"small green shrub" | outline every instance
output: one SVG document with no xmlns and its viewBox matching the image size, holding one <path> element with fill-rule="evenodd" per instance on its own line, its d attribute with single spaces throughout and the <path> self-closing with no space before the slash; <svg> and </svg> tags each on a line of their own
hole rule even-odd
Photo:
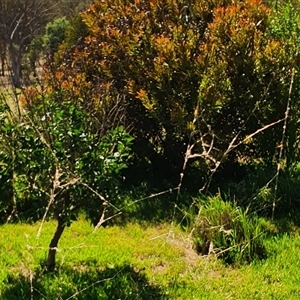
<svg viewBox="0 0 300 300">
<path fill-rule="evenodd" d="M 214 253 L 227 264 L 249 263 L 255 259 L 261 259 L 267 257 L 267 252 L 264 243 L 264 239 L 266 236 L 269 225 L 265 220 L 254 215 L 250 216 L 248 212 L 241 209 L 230 202 L 226 202 L 218 196 L 207 199 L 210 201 L 200 202 L 200 210 L 198 216 L 195 221 L 193 235 L 194 241 L 194 245 L 198 253 L 205 255 Z"/>
<path fill-rule="evenodd" d="M 43 38 L 44 40 L 44 46 L 48 52 L 52 55 L 57 51 L 60 44 L 65 40 L 66 36 L 66 32 L 70 24 L 66 17 L 62 17 L 54 20 L 55 21 L 49 22 L 46 26 L 46 32 Z"/>
</svg>

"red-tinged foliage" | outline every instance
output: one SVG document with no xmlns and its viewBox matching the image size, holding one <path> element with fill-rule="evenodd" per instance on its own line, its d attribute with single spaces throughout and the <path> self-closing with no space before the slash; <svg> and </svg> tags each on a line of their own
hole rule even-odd
<svg viewBox="0 0 300 300">
<path fill-rule="evenodd" d="M 218 138 L 215 145 L 221 155 L 235 135 L 239 134 L 237 142 L 242 140 L 249 134 L 265 125 L 283 117 L 285 108 L 291 71 L 296 61 L 291 49 L 287 50 L 283 41 L 271 37 L 268 31 L 270 10 L 258 0 L 229 1 L 190 1 L 187 6 L 185 1 L 157 0 L 144 0 L 128 1 L 124 0 L 96 1 L 81 16 L 87 28 L 88 35 L 70 49 L 62 48 L 58 54 L 60 64 L 53 66 L 60 76 L 53 76 L 51 70 L 47 75 L 47 79 L 54 90 L 63 89 L 67 99 L 81 99 L 83 104 L 101 110 L 100 94 L 113 104 L 115 95 L 124 94 L 127 102 L 127 120 L 133 124 L 133 133 L 136 138 L 135 152 L 140 159 L 151 162 L 154 167 L 165 176 L 177 176 L 182 164 L 185 148 L 191 133 L 195 139 L 200 131 L 210 128 Z M 263 139 L 268 142 L 261 143 L 260 137 L 251 140 L 233 156 L 241 155 L 272 159 L 281 129 L 274 127 L 264 133 Z M 198 107 L 198 123 L 193 122 Z"/>
</svg>

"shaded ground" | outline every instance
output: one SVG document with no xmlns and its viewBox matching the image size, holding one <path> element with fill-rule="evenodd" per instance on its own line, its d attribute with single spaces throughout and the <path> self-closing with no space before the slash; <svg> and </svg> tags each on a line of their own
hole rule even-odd
<svg viewBox="0 0 300 300">
<path fill-rule="evenodd" d="M 86 263 L 84 268 L 63 268 L 58 272 L 51 274 L 43 274 L 42 270 L 31 274 L 15 276 L 10 276 L 5 280 L 8 287 L 1 296 L 2 300 L 23 299 L 51 299 L 55 300 L 60 299 L 78 299 L 82 300 L 101 299 L 119 299 L 126 300 L 139 299 L 152 300 L 167 299 L 159 287 L 156 287 L 150 284 L 144 274 L 128 265 L 123 265 L 118 267 L 101 269 L 94 260 Z M 58 288 L 51 291 L 50 286 L 55 282 L 59 282 Z M 45 288 L 49 285 L 49 289 L 45 290 Z"/>
</svg>

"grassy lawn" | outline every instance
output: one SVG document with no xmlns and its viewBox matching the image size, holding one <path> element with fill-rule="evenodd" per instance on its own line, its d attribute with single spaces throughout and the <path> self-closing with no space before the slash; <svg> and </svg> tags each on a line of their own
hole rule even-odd
<svg viewBox="0 0 300 300">
<path fill-rule="evenodd" d="M 84 220 L 79 220 L 66 230 L 59 245 L 58 266 L 56 273 L 50 274 L 43 272 L 41 265 L 46 256 L 47 246 L 56 224 L 50 221 L 44 224 L 40 237 L 37 238 L 39 224 L 4 225 L 0 227 L 0 299 L 142 299 L 299 299 L 300 289 L 299 257 L 300 236 L 289 237 L 285 235 L 269 241 L 270 256 L 267 260 L 238 268 L 227 267 L 213 257 L 199 257 L 193 251 L 187 234 L 167 224 L 146 226 L 135 224 L 129 224 L 123 227 L 115 226 L 100 229 L 93 233 L 93 228 Z"/>
</svg>

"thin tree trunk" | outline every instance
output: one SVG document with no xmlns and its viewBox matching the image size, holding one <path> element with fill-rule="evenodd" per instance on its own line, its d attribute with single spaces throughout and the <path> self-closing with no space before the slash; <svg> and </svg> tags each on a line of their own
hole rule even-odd
<svg viewBox="0 0 300 300">
<path fill-rule="evenodd" d="M 1 76 L 4 76 L 5 74 L 5 53 L 1 53 Z"/>
<path fill-rule="evenodd" d="M 11 207 L 11 211 L 9 217 L 7 218 L 7 222 L 9 222 L 12 220 L 16 219 L 18 216 L 17 205 L 15 189 L 16 176 L 15 167 L 16 156 L 16 152 L 14 149 L 11 154 L 12 155 L 12 159 L 10 175 L 10 181 L 9 179 L 10 185 L 11 195 L 10 199 Z M 13 133 L 11 137 L 11 138 L 14 142 L 15 138 L 15 134 Z"/>
<path fill-rule="evenodd" d="M 10 41 L 9 47 L 10 67 L 11 76 L 12 82 L 15 88 L 21 88 L 21 58 L 20 51 L 22 51 L 18 48 L 14 48 L 17 46 L 14 46 L 12 41 Z"/>
<path fill-rule="evenodd" d="M 56 262 L 56 255 L 58 243 L 61 236 L 65 228 L 64 222 L 63 219 L 59 218 L 58 218 L 57 222 L 58 221 L 55 233 L 54 234 L 49 246 L 48 256 L 46 266 L 48 271 L 50 272 L 54 271 Z"/>
<path fill-rule="evenodd" d="M 12 80 L 13 84 L 15 88 L 21 88 L 21 66 L 19 61 L 17 60 L 16 60 L 12 62 L 12 74 L 11 72 Z"/>
</svg>

